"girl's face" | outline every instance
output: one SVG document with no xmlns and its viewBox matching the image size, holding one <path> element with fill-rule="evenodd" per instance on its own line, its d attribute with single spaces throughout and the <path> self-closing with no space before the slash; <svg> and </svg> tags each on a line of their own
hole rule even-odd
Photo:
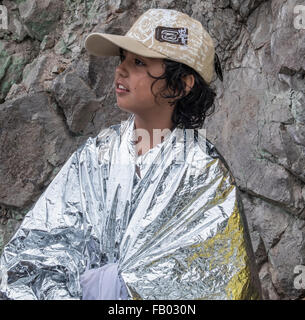
<svg viewBox="0 0 305 320">
<path fill-rule="evenodd" d="M 158 96 L 157 100 L 151 91 L 151 86 L 154 80 L 153 78 L 148 75 L 148 71 L 153 76 L 161 76 L 164 72 L 163 59 L 158 59 L 146 58 L 124 50 L 122 52 L 120 65 L 116 68 L 115 79 L 117 103 L 120 109 L 143 117 L 160 115 L 171 108 L 168 101 Z M 153 91 L 156 95 L 165 86 L 165 80 L 158 80 L 153 87 Z"/>
</svg>

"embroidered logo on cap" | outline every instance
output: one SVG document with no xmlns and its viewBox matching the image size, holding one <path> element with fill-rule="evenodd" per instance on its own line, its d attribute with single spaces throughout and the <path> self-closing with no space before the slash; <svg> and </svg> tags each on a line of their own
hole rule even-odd
<svg viewBox="0 0 305 320">
<path fill-rule="evenodd" d="M 158 26 L 155 30 L 155 37 L 158 41 L 162 42 L 166 42 L 174 44 L 185 45 L 187 45 L 188 39 L 188 29 L 186 28 L 174 28 Z"/>
</svg>

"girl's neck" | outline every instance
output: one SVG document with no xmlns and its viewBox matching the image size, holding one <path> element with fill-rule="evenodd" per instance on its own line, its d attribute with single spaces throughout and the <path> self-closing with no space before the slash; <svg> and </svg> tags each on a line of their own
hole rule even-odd
<svg viewBox="0 0 305 320">
<path fill-rule="evenodd" d="M 136 147 L 138 155 L 141 155 L 153 148 L 158 144 L 164 142 L 164 136 L 174 129 L 174 125 L 169 117 L 159 117 L 155 119 L 150 118 L 148 119 L 135 115 L 135 121 L 134 119 L 136 138 L 137 142 Z"/>
</svg>

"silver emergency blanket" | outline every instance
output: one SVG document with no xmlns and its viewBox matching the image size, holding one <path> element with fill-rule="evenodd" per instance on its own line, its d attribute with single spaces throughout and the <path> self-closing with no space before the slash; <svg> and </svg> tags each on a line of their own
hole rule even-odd
<svg viewBox="0 0 305 320">
<path fill-rule="evenodd" d="M 164 141 L 141 156 L 136 155 L 134 140 L 134 114 L 126 121 L 102 130 L 97 137 L 88 139 L 68 160 L 26 216 L 17 232 L 5 247 L 1 257 L 0 270 L 0 298 L 5 299 L 82 299 L 81 277 L 85 272 L 115 263 L 128 291 L 129 299 L 254 299 L 258 297 L 252 283 L 248 256 L 245 244 L 245 233 L 238 208 L 236 188 L 230 175 L 213 145 L 206 139 L 201 130 L 196 131 L 176 128 L 165 137 Z"/>
</svg>

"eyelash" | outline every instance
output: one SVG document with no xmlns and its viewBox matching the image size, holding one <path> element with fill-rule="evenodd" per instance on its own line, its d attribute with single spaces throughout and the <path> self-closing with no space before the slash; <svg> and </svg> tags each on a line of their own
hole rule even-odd
<svg viewBox="0 0 305 320">
<path fill-rule="evenodd" d="M 136 58 L 134 60 L 136 66 L 145 66 L 145 63 L 142 61 Z M 121 53 L 120 58 L 121 63 L 125 60 L 125 56 L 122 54 Z"/>
<path fill-rule="evenodd" d="M 145 66 L 145 63 L 138 59 L 135 59 L 135 64 L 138 66 Z"/>
</svg>

